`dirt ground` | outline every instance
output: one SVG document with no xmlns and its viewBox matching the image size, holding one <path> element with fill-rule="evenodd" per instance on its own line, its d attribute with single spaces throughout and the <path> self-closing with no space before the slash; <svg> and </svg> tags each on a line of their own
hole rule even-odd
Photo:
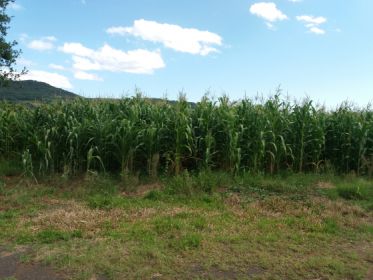
<svg viewBox="0 0 373 280">
<path fill-rule="evenodd" d="M 26 253 L 27 249 L 18 249 L 13 252 L 10 252 L 4 248 L 0 248 L 0 279 L 6 279 L 29 280 L 65 280 L 64 276 L 57 273 L 48 267 L 40 264 L 31 264 L 22 262 L 21 258 L 22 254 Z"/>
</svg>

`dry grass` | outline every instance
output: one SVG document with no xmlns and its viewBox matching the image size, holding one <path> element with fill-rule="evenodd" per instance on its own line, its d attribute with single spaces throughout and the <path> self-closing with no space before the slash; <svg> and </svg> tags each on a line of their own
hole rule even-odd
<svg viewBox="0 0 373 280">
<path fill-rule="evenodd" d="M 322 182 L 318 182 L 317 187 L 320 189 L 334 189 L 335 187 L 335 185 L 329 182 L 325 182 L 321 181 Z"/>
<path fill-rule="evenodd" d="M 119 192 L 110 195 L 99 193 L 82 193 L 80 189 L 76 195 L 63 196 L 64 189 L 54 192 L 31 188 L 19 188 L 2 200 L 11 209 L 5 224 L 0 222 L 0 240 L 5 244 L 24 244 L 33 251 L 29 256 L 30 261 L 46 263 L 76 279 L 88 280 L 99 279 L 103 275 L 108 279 L 370 279 L 373 253 L 373 214 L 347 200 L 331 200 L 323 196 L 309 195 L 299 200 L 285 195 L 270 195 L 258 198 L 245 194 L 226 191 L 207 196 L 203 195 L 178 199 L 168 197 L 160 192 L 160 197 L 144 198 L 149 191 L 160 186 L 148 186 L 129 196 Z M 107 208 L 91 207 L 90 198 L 98 196 L 115 202 Z M 45 242 L 45 233 L 58 236 Z M 82 236 L 70 235 L 78 231 Z"/>
<path fill-rule="evenodd" d="M 105 222 L 109 222 L 114 224 L 119 223 L 122 219 L 127 217 L 122 210 L 115 209 L 108 211 L 93 209 L 89 208 L 82 203 L 71 200 L 57 203 L 50 209 L 38 213 L 36 217 L 27 218 L 21 221 L 20 227 L 31 223 L 31 229 L 35 232 L 42 230 L 40 229 L 52 228 L 63 231 L 83 230 L 88 236 L 93 236 L 98 233 Z"/>
<path fill-rule="evenodd" d="M 157 216 L 172 217 L 181 213 L 188 214 L 196 213 L 201 211 L 190 209 L 186 207 L 171 207 L 166 209 L 152 208 L 126 209 L 116 208 L 107 210 L 93 209 L 88 207 L 85 203 L 72 200 L 63 201 L 55 199 L 43 199 L 44 202 L 48 201 L 50 203 L 48 208 L 39 212 L 35 217 L 24 217 L 20 219 L 19 228 L 31 225 L 29 229 L 33 232 L 37 232 L 42 230 L 51 228 L 65 232 L 78 231 L 82 231 L 86 237 L 93 237 L 99 234 L 103 229 L 105 224 L 110 224 L 112 228 L 116 228 L 125 222 L 133 223 L 139 221 L 144 222 L 148 221 Z"/>
</svg>

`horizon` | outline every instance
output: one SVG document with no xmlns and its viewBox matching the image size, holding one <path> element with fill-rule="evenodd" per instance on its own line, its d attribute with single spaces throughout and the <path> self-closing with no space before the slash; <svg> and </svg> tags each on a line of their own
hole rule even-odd
<svg viewBox="0 0 373 280">
<path fill-rule="evenodd" d="M 279 87 L 272 93 L 266 95 L 262 93 L 258 93 L 250 96 L 245 95 L 239 98 L 235 99 L 224 93 L 217 95 L 213 95 L 207 92 L 198 99 L 193 101 L 188 99 L 188 94 L 181 91 L 178 92 L 178 96 L 172 99 L 165 95 L 158 97 L 150 96 L 143 92 L 138 88 L 134 89 L 133 93 L 127 92 L 126 94 L 114 96 L 83 96 L 66 89 L 55 87 L 55 89 L 65 91 L 74 94 L 79 98 L 97 100 L 107 100 L 109 101 L 140 97 L 140 98 L 166 101 L 173 102 L 178 102 L 181 98 L 192 104 L 197 104 L 203 101 L 207 97 L 207 101 L 215 103 L 219 106 L 220 98 L 228 97 L 230 104 L 237 104 L 244 100 L 248 100 L 254 104 L 258 105 L 263 104 L 267 101 L 276 97 L 277 96 L 280 101 L 286 102 L 292 106 L 311 101 L 313 106 L 317 109 L 325 110 L 329 112 L 332 112 L 341 108 L 342 107 L 354 110 L 371 110 L 373 103 L 372 101 L 362 105 L 347 99 L 332 105 L 319 102 L 313 99 L 309 96 L 305 96 L 297 98 L 288 94 L 284 94 L 282 89 Z M 15 82 L 35 82 L 45 84 L 54 87 L 50 84 L 45 82 L 34 80 L 30 80 L 22 79 Z"/>
<path fill-rule="evenodd" d="M 9 6 L 7 11 L 13 16 L 8 36 L 17 41 L 23 52 L 17 64 L 21 67 L 25 66 L 30 72 L 21 79 L 42 81 L 85 97 L 98 97 L 119 98 L 125 95 L 131 95 L 139 88 L 146 97 L 176 99 L 181 91 L 186 93 L 188 101 L 197 102 L 209 91 L 215 98 L 227 94 L 231 100 L 240 100 L 246 96 L 253 99 L 258 95 L 269 96 L 274 94 L 280 85 L 284 96 L 289 95 L 292 99 L 301 100 L 307 97 L 330 108 L 347 101 L 363 107 L 372 102 L 373 90 L 372 72 L 373 56 L 369 54 L 373 44 L 370 27 L 373 23 L 370 12 L 373 7 L 373 1 L 359 0 L 349 3 L 332 0 L 327 2 L 320 0 L 293 0 L 261 1 L 237 0 L 228 2 L 221 0 L 189 1 L 185 3 L 163 0 L 154 3 L 149 0 L 141 0 L 136 2 L 112 0 L 104 3 L 92 0 L 67 0 L 62 2 L 20 0 Z"/>
</svg>

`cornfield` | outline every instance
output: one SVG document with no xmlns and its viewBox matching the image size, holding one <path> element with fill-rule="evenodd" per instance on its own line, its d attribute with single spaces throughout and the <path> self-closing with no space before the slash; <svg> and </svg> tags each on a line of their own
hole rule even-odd
<svg viewBox="0 0 373 280">
<path fill-rule="evenodd" d="M 155 102 L 139 96 L 113 101 L 77 100 L 30 106 L 0 102 L 0 160 L 18 160 L 23 166 L 25 171 L 40 174 L 62 173 L 72 175 L 84 172 L 105 172 L 125 174 L 145 174 L 154 178 L 162 174 L 178 174 L 183 171 L 220 170 L 236 174 L 243 172 L 264 173 L 272 174 L 284 171 L 301 172 L 318 172 L 355 173 L 359 175 L 371 175 L 373 162 L 373 111 L 369 108 L 357 109 L 345 103 L 335 110 L 329 111 L 322 107 L 314 105 L 312 101 L 291 102 L 276 95 L 260 102 L 246 98 L 237 102 L 232 102 L 224 96 L 215 101 L 204 96 L 200 102 L 193 104 L 188 103 L 182 95 L 176 103 L 164 101 Z"/>
</svg>

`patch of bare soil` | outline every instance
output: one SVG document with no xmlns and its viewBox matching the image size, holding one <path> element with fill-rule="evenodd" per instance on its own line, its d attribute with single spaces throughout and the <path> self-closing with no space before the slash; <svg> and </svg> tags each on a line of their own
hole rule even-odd
<svg viewBox="0 0 373 280">
<path fill-rule="evenodd" d="M 1 248 L 0 249 L 0 279 L 13 278 L 20 280 L 63 280 L 66 278 L 62 275 L 54 271 L 50 268 L 46 266 L 39 264 L 26 264 L 21 262 L 20 258 L 24 250 L 17 250 L 14 252 L 9 252 Z"/>
</svg>

